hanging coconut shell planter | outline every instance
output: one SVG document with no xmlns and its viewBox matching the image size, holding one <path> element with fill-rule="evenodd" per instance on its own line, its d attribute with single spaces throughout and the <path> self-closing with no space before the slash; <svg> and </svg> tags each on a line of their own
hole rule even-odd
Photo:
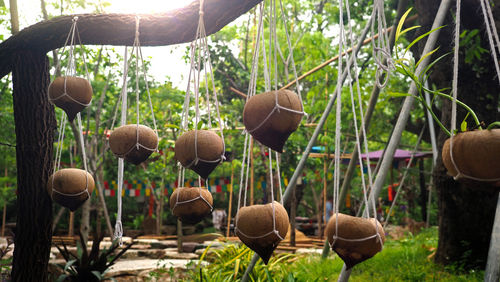
<svg viewBox="0 0 500 282">
<path fill-rule="evenodd" d="M 442 151 L 442 158 L 449 175 L 457 179 L 466 178 L 471 178 L 483 181 L 493 181 L 498 182 L 500 179 L 500 129 L 493 129 L 491 130 L 482 130 L 470 131 L 459 133 L 453 137 L 453 145 L 452 143 L 453 153 L 451 157 L 450 151 L 450 137 L 445 142 Z M 456 166 L 452 163 L 452 156 Z"/>
<path fill-rule="evenodd" d="M 175 159 L 181 163 L 183 167 L 191 169 L 203 178 L 206 179 L 215 168 L 222 162 L 224 153 L 224 144 L 222 139 L 219 135 L 212 131 L 206 130 L 192 130 L 186 132 L 179 137 L 175 144 Z"/>
<path fill-rule="evenodd" d="M 170 198 L 170 208 L 173 214 L 179 218 L 183 223 L 194 224 L 200 222 L 201 220 L 212 212 L 213 200 L 211 193 L 206 188 L 200 187 L 180 187 L 173 192 Z"/>
<path fill-rule="evenodd" d="M 71 76 L 64 76 L 62 77 L 57 77 L 54 81 L 50 83 L 48 91 L 49 99 L 52 103 L 66 112 L 69 121 L 72 122 L 78 113 L 88 106 L 92 99 L 93 90 L 91 85 L 87 79 Z"/>
<path fill-rule="evenodd" d="M 381 251 L 385 240 L 385 234 L 382 225 L 375 218 L 361 218 L 339 213 L 338 215 L 333 214 L 326 226 L 325 232 L 328 240 L 331 247 L 345 263 L 348 269 L 361 262 L 372 257 L 377 253 Z M 375 226 L 375 221 L 378 227 Z"/>
<path fill-rule="evenodd" d="M 128 162 L 137 165 L 144 161 L 157 149 L 158 143 L 158 135 L 150 128 L 144 125 L 131 124 L 117 127 L 109 136 L 109 145 L 112 152 L 117 156 L 124 159 Z"/>
<path fill-rule="evenodd" d="M 68 168 L 59 170 L 52 175 L 50 177 L 47 183 L 47 192 L 55 202 L 73 211 L 77 209 L 89 198 L 93 191 L 95 186 L 94 179 L 89 173 L 84 170 L 72 168 Z"/>
<path fill-rule="evenodd" d="M 243 122 L 247 131 L 258 141 L 276 151 L 282 153 L 284 145 L 288 138 L 298 127 L 304 114 L 301 102 L 299 96 L 295 93 L 289 90 L 277 90 L 278 102 L 279 107 L 276 104 L 276 91 L 262 93 L 251 97 L 245 104 L 243 115 Z"/>
<path fill-rule="evenodd" d="M 253 205 L 240 208 L 235 218 L 236 224 L 235 233 L 245 245 L 256 252 L 261 257 L 265 264 L 267 264 L 274 250 L 286 235 L 289 227 L 289 221 L 287 212 L 281 204 L 275 201 L 274 202 L 275 227 L 273 229 L 273 208 L 271 203 L 263 205 Z M 277 235 L 274 231 L 278 231 Z"/>
</svg>

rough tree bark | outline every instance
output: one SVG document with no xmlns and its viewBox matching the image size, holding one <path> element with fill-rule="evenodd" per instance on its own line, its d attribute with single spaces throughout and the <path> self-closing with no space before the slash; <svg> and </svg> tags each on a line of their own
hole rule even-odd
<svg viewBox="0 0 500 282">
<path fill-rule="evenodd" d="M 17 220 L 14 240 L 15 244 L 12 273 L 12 281 L 47 281 L 47 270 L 52 234 L 52 202 L 46 190 L 46 184 L 53 166 L 53 142 L 56 125 L 53 106 L 49 102 L 46 95 L 49 83 L 49 63 L 45 53 L 25 52 L 19 52 L 14 55 L 16 63 L 13 72 L 13 94 L 14 112 L 17 144 L 16 149 L 18 186 L 17 207 Z"/>
<path fill-rule="evenodd" d="M 441 148 L 447 136 L 440 130 L 438 138 L 439 156 L 433 174 L 434 183 L 438 193 L 439 215 L 439 242 L 436 257 L 436 261 L 443 264 L 456 264 L 467 269 L 471 268 L 484 267 L 486 260 L 498 193 L 498 189 L 492 187 L 485 183 L 470 183 L 466 184 L 457 182 L 447 175 L 441 159 Z M 497 109 L 500 90 L 493 63 L 489 52 L 482 54 L 480 60 L 467 64 L 464 60 L 468 47 L 462 46 L 460 50 L 458 93 L 458 98 L 474 109 L 480 120 L 488 124 L 497 119 Z M 461 31 L 465 30 L 480 29 L 481 47 L 490 50 L 484 27 L 484 21 L 478 1 L 472 0 L 463 0 L 462 5 L 462 23 Z M 452 74 L 452 55 L 448 55 L 441 63 L 434 68 L 430 81 L 430 85 L 435 84 L 438 89 L 451 88 Z M 442 30 L 437 45 L 441 47 L 435 58 L 453 50 L 454 13 L 455 7 L 453 6 L 446 21 L 446 25 Z M 439 5 L 439 1 L 429 0 L 416 0 L 416 7 L 423 30 L 428 30 Z M 441 122 L 449 128 L 450 124 L 451 105 L 448 100 L 441 100 Z M 459 109 L 457 118 L 459 124 L 465 116 L 465 112 Z M 494 5 L 495 13 L 499 13 L 500 1 L 496 0 Z"/>
</svg>

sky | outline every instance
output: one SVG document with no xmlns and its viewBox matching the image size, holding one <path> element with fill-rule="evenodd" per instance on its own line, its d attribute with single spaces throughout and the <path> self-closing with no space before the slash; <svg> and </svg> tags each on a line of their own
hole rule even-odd
<svg viewBox="0 0 500 282">
<path fill-rule="evenodd" d="M 178 44 L 180 45 L 157 47 L 142 47 L 144 57 L 151 57 L 151 68 L 149 72 L 157 81 L 164 82 L 167 75 L 173 83 L 173 85 L 182 89 L 186 86 L 183 80 L 189 70 L 189 68 L 182 58 L 185 53 L 187 44 Z M 144 13 L 165 12 L 169 10 L 180 8 L 192 2 L 192 0 L 104 0 L 112 5 L 105 7 L 105 12 L 110 13 Z M 22 29 L 36 23 L 42 19 L 41 12 L 40 0 L 18 0 L 18 5 L 20 20 L 20 28 Z M 92 11 L 79 10 L 75 13 L 87 13 Z M 4 1 L 8 7 L 10 1 Z M 50 10 L 51 6 L 46 8 Z"/>
</svg>

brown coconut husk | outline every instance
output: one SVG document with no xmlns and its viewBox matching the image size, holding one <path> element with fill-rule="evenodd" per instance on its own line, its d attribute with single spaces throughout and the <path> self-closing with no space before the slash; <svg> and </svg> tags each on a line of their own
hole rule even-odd
<svg viewBox="0 0 500 282">
<path fill-rule="evenodd" d="M 203 178 L 206 179 L 209 175 L 220 163 L 221 158 L 224 153 L 224 146 L 223 141 L 219 135 L 212 131 L 206 130 L 192 130 L 184 133 L 176 141 L 174 150 L 175 152 L 175 159 L 179 161 L 184 166 L 194 171 Z M 196 159 L 195 148 L 195 131 L 197 135 L 197 154 L 199 161 L 195 164 L 192 162 Z"/>
<path fill-rule="evenodd" d="M 272 111 L 275 107 L 275 91 L 271 91 L 252 96 L 245 104 L 243 115 L 243 122 L 248 132 L 258 141 L 276 151 L 282 152 L 285 143 L 288 138 L 298 127 L 302 118 L 302 114 L 295 113 L 282 109 L 276 109 L 266 122 L 260 125 Z M 297 111 L 303 111 L 299 96 L 292 91 L 284 89 L 285 90 L 278 90 L 278 102 L 280 106 Z"/>
<path fill-rule="evenodd" d="M 175 216 L 177 216 L 183 223 L 194 224 L 200 222 L 201 220 L 212 212 L 213 200 L 211 193 L 204 187 L 179 187 L 174 191 L 170 197 L 170 208 Z"/>
<path fill-rule="evenodd" d="M 133 164 L 138 165 L 144 161 L 157 149 L 158 143 L 158 135 L 150 128 L 143 125 L 130 124 L 119 127 L 112 132 L 109 137 L 109 145 L 112 152 L 119 157 L 123 157 L 127 161 Z M 137 139 L 137 132 L 139 135 L 139 148 L 136 147 Z"/>
<path fill-rule="evenodd" d="M 327 224 L 325 231 L 327 238 L 332 248 L 346 264 L 346 268 L 348 269 L 361 262 L 374 256 L 374 255 L 382 250 L 382 246 L 385 241 L 385 233 L 383 228 L 379 221 L 371 217 L 370 219 L 356 217 L 339 213 L 338 216 L 338 234 L 336 234 L 336 227 L 337 215 L 334 213 Z M 359 241 L 350 241 L 339 239 L 338 237 L 334 244 L 333 240 L 333 236 L 336 235 L 341 238 L 353 240 L 366 238 L 375 235 L 377 232 L 375 221 L 378 226 L 378 231 L 382 240 L 382 245 L 378 236 L 370 239 Z"/>
<path fill-rule="evenodd" d="M 47 192 L 52 198 L 52 200 L 74 212 L 77 209 L 87 200 L 94 190 L 95 185 L 93 177 L 89 173 L 84 170 L 72 168 L 68 168 L 59 170 L 49 177 L 47 184 Z M 58 193 L 62 193 L 75 196 L 67 196 Z M 81 193 L 88 189 L 88 193 Z"/>
<path fill-rule="evenodd" d="M 261 257 L 265 264 L 267 264 L 275 248 L 277 247 L 281 240 L 274 232 L 270 233 L 273 229 L 273 212 L 272 203 L 262 205 L 253 205 L 240 208 L 235 218 L 236 222 L 236 226 L 235 233 L 245 245 L 256 252 Z M 275 201 L 274 201 L 276 229 L 281 237 L 285 238 L 287 234 L 289 225 L 289 221 L 287 212 L 281 204 Z M 268 235 L 261 237 L 266 234 Z"/>
<path fill-rule="evenodd" d="M 462 174 L 482 179 L 496 179 L 500 178 L 500 129 L 494 129 L 490 130 L 480 130 L 463 132 L 458 134 L 453 137 L 453 159 L 459 170 Z M 460 178 L 459 174 L 452 162 L 450 152 L 450 138 L 448 138 L 443 145 L 442 154 L 442 158 L 449 175 Z"/>
<path fill-rule="evenodd" d="M 50 101 L 58 107 L 64 110 L 66 113 L 70 122 L 74 120 L 75 116 L 86 107 L 85 105 L 91 103 L 93 91 L 92 87 L 88 80 L 80 77 L 57 77 L 49 86 L 48 93 Z M 66 79 L 66 95 L 64 95 L 64 80 Z M 79 103 L 75 102 L 74 100 L 78 101 Z"/>
</svg>

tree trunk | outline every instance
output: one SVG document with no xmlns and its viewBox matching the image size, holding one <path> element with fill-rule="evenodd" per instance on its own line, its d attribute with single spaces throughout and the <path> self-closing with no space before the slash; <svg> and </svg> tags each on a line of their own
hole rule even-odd
<svg viewBox="0 0 500 282">
<path fill-rule="evenodd" d="M 441 159 L 441 148 L 447 136 L 441 131 L 438 137 L 439 156 L 433 174 L 434 183 L 438 193 L 439 219 L 439 241 L 435 261 L 445 264 L 455 263 L 464 268 L 484 267 L 486 261 L 498 193 L 496 189 L 485 183 L 463 183 L 457 182 L 447 175 Z M 472 108 L 478 116 L 479 120 L 488 124 L 497 119 L 498 96 L 500 89 L 493 64 L 489 52 L 482 53 L 480 59 L 466 63 L 464 59 L 466 51 L 471 51 L 471 46 L 466 45 L 460 47 L 458 90 L 458 99 L 464 102 Z M 484 27 L 484 20 L 477 1 L 465 0 L 462 5 L 461 33 L 465 30 L 479 29 L 482 49 L 490 50 Z M 434 68 L 430 81 L 430 85 L 435 85 L 438 89 L 451 88 L 453 57 L 449 55 Z M 441 48 L 435 58 L 453 50 L 454 12 L 456 7 L 452 7 L 437 44 Z M 417 0 L 416 5 L 423 30 L 428 30 L 436 11 L 440 1 L 428 0 Z M 448 100 L 441 100 L 441 122 L 450 129 L 451 105 Z M 457 115 L 458 124 L 465 118 L 464 110 L 459 109 Z M 496 0 L 493 8 L 498 12 L 500 1 Z M 469 119 L 469 126 L 473 122 Z"/>
<path fill-rule="evenodd" d="M 18 186 L 16 231 L 14 239 L 15 245 L 12 270 L 12 281 L 47 281 L 47 270 L 52 234 L 52 202 L 46 190 L 46 184 L 53 168 L 53 142 L 56 125 L 53 106 L 49 102 L 47 98 L 47 91 L 49 83 L 49 63 L 45 54 L 27 51 L 23 52 L 16 53 L 16 62 L 13 72 L 13 94 L 14 114 L 16 129 L 16 149 Z"/>
</svg>

